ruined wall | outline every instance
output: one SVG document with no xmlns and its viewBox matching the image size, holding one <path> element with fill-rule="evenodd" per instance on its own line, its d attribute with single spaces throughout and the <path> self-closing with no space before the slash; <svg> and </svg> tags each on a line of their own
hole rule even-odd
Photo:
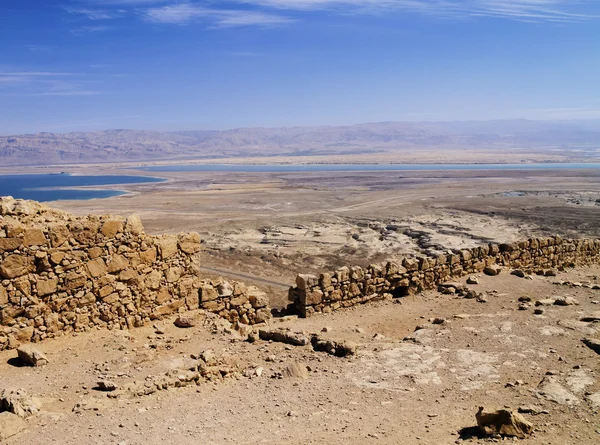
<svg viewBox="0 0 600 445">
<path fill-rule="evenodd" d="M 0 350 L 28 341 L 37 341 L 75 331 L 86 331 L 95 326 L 113 329 L 125 329 L 144 325 L 150 321 L 180 311 L 203 308 L 233 321 L 240 321 L 250 324 L 266 320 L 270 315 L 266 296 L 255 288 L 236 283 L 201 280 L 199 270 L 200 236 L 196 233 L 155 236 L 146 235 L 138 217 L 133 215 L 126 219 L 112 216 L 97 216 L 77 217 L 32 201 L 15 200 L 6 196 L 0 199 Z"/>
<path fill-rule="evenodd" d="M 482 272 L 487 267 L 498 265 L 524 269 L 528 273 L 543 273 L 545 269 L 561 268 L 594 263 L 600 263 L 600 240 L 564 240 L 558 237 L 530 239 L 526 241 L 498 245 L 494 244 L 463 250 L 456 254 L 442 255 L 434 258 L 428 257 L 406 258 L 401 261 L 370 265 L 366 268 L 356 267 L 343 267 L 332 273 L 323 273 L 318 277 L 314 275 L 298 275 L 295 286 L 289 291 L 290 310 L 302 316 L 309 316 L 316 312 L 327 312 L 383 298 L 386 293 L 396 296 L 433 288 L 447 280 L 468 274 Z"/>
</svg>

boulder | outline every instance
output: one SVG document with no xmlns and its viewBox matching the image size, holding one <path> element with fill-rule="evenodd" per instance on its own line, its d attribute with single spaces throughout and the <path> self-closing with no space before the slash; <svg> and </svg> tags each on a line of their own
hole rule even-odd
<svg viewBox="0 0 600 445">
<path fill-rule="evenodd" d="M 48 242 L 42 230 L 38 229 L 27 229 L 24 234 L 23 241 L 24 246 L 28 247 L 45 245 Z"/>
<path fill-rule="evenodd" d="M 584 338 L 582 341 L 587 347 L 591 349 L 598 354 L 600 354 L 600 340 L 593 339 L 591 338 Z"/>
<path fill-rule="evenodd" d="M 156 243 L 160 257 L 160 258 L 164 260 L 172 256 L 177 253 L 178 249 L 178 241 L 176 236 L 172 235 L 166 235 L 156 241 Z"/>
<path fill-rule="evenodd" d="M 18 356 L 21 361 L 26 364 L 30 366 L 39 366 L 48 365 L 49 361 L 45 354 L 37 349 L 30 345 L 21 345 L 17 350 Z"/>
<path fill-rule="evenodd" d="M 515 437 L 524 439 L 530 436 L 533 430 L 533 425 L 529 422 L 520 414 L 510 409 L 502 409 L 492 412 L 483 412 L 484 407 L 479 407 L 476 417 L 478 427 L 483 434 L 490 436 L 498 434 L 502 436 Z"/>
<path fill-rule="evenodd" d="M 301 332 L 293 332 L 288 329 L 280 328 L 278 329 L 263 329 L 259 330 L 259 336 L 262 340 L 278 342 L 284 343 L 296 346 L 304 346 L 309 344 L 310 342 L 309 338 Z"/>
<path fill-rule="evenodd" d="M 0 253 L 7 252 L 11 252 L 20 248 L 22 243 L 21 239 L 19 238 L 0 238 Z"/>
<path fill-rule="evenodd" d="M 201 249 L 201 238 L 199 234 L 195 232 L 184 234 L 179 236 L 179 248 L 185 253 L 190 255 L 199 252 Z"/>
</svg>

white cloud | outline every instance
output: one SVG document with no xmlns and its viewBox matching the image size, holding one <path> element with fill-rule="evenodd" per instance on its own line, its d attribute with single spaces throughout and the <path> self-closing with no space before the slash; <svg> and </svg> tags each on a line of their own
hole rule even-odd
<svg viewBox="0 0 600 445">
<path fill-rule="evenodd" d="M 368 13 L 391 12 L 389 11 L 417 13 L 447 18 L 490 17 L 518 20 L 549 21 L 577 21 L 592 18 L 599 18 L 597 14 L 593 15 L 588 12 L 596 0 L 236 0 L 241 3 L 284 10 L 308 11 L 313 10 L 335 10 L 341 12 Z"/>
<path fill-rule="evenodd" d="M 214 27 L 257 26 L 272 26 L 292 22 L 293 20 L 283 16 L 256 11 L 238 10 L 227 10 L 211 9 L 188 3 L 183 3 L 153 8 L 145 9 L 144 16 L 145 20 L 156 23 L 177 24 L 185 24 L 199 20 L 204 20 L 209 23 Z"/>
<path fill-rule="evenodd" d="M 85 96 L 103 94 L 101 91 L 97 91 L 86 87 L 87 82 L 83 80 L 84 75 L 75 73 L 59 72 L 29 71 L 6 71 L 0 73 L 0 91 L 9 91 L 9 95 L 24 96 Z"/>
<path fill-rule="evenodd" d="M 120 10 L 110 10 L 84 9 L 77 8 L 65 7 L 65 10 L 71 14 L 76 15 L 80 15 L 85 17 L 91 20 L 108 20 L 120 17 L 123 15 L 124 11 Z"/>
</svg>

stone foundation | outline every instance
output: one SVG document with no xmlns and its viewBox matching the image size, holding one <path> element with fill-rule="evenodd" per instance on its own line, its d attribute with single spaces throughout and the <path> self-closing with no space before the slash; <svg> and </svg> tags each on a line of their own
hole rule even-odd
<svg viewBox="0 0 600 445">
<path fill-rule="evenodd" d="M 384 298 L 388 294 L 397 297 L 437 287 L 441 283 L 473 273 L 487 272 L 492 273 L 495 265 L 519 268 L 531 273 L 544 273 L 552 269 L 557 269 L 600 262 L 600 240 L 580 239 L 565 240 L 557 237 L 531 239 L 520 242 L 500 245 L 492 244 L 460 251 L 459 253 L 429 257 L 406 258 L 400 261 L 369 265 L 365 268 L 359 267 L 343 267 L 331 273 L 323 273 L 319 276 L 303 274 L 297 276 L 296 283 L 289 291 L 290 311 L 305 317 L 318 312 L 328 312 Z"/>
<path fill-rule="evenodd" d="M 0 349 L 17 347 L 21 343 L 55 337 L 65 333 L 86 331 L 94 327 L 113 329 L 129 329 L 177 312 L 202 308 L 231 320 L 251 324 L 264 321 L 270 317 L 267 296 L 253 287 L 248 288 L 240 283 L 214 282 L 200 279 L 200 236 L 196 233 L 154 236 L 146 235 L 139 219 L 135 214 L 126 219 L 112 216 L 97 216 L 77 217 L 32 201 L 15 200 L 7 196 L 0 199 Z"/>
</svg>

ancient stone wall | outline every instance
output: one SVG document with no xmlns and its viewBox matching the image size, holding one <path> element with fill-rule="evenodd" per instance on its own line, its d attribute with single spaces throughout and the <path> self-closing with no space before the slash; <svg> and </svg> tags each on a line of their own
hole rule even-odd
<svg viewBox="0 0 600 445">
<path fill-rule="evenodd" d="M 600 262 L 600 240 L 579 239 L 571 240 L 564 240 L 558 237 L 532 239 L 515 243 L 495 245 L 491 244 L 433 258 L 429 257 L 406 258 L 400 261 L 371 265 L 365 268 L 359 267 L 343 267 L 332 273 L 323 273 L 318 277 L 314 275 L 298 275 L 295 286 L 289 290 L 290 310 L 302 316 L 309 316 L 317 312 L 327 312 L 385 298 L 387 293 L 396 297 L 433 288 L 446 281 L 472 273 L 478 273 L 487 268 L 493 275 L 492 267 L 496 265 L 523 269 L 527 273 L 543 273 L 548 270 Z"/>
<path fill-rule="evenodd" d="M 0 199 L 0 350 L 28 341 L 38 341 L 71 332 L 86 331 L 94 327 L 125 329 L 138 326 L 176 312 L 201 308 L 231 320 L 251 324 L 269 319 L 268 298 L 256 288 L 248 288 L 240 283 L 201 280 L 199 270 L 200 236 L 196 233 L 155 236 L 145 235 L 140 219 L 135 214 L 126 219 L 112 216 L 97 216 L 77 217 L 32 201 L 15 200 L 7 196 Z"/>
</svg>

